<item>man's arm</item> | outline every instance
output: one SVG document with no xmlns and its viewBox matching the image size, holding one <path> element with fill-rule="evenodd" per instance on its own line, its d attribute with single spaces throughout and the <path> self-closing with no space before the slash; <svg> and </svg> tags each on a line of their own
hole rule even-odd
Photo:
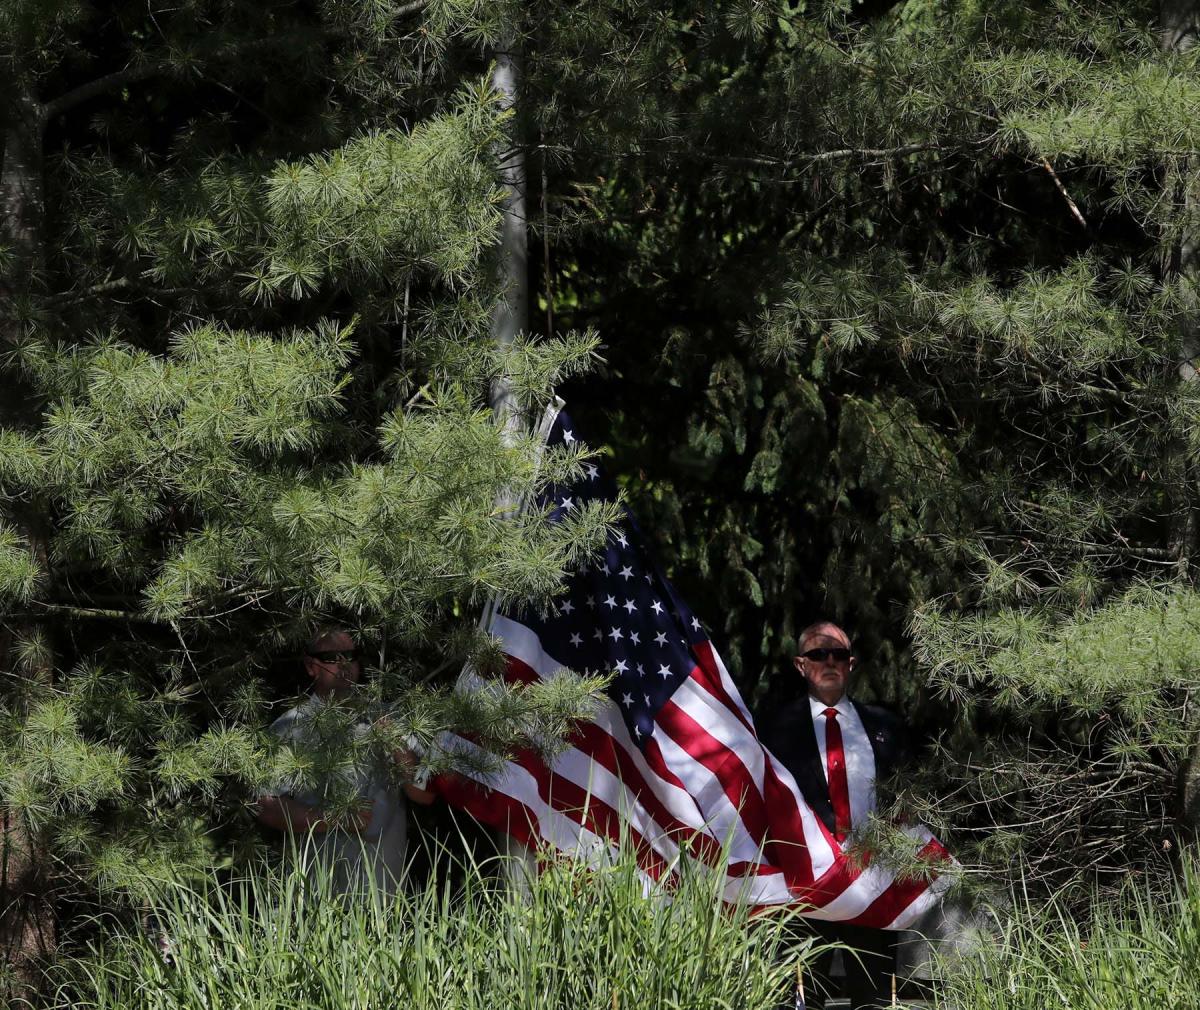
<svg viewBox="0 0 1200 1010">
<path fill-rule="evenodd" d="M 431 805 L 438 796 L 434 792 L 416 785 L 413 780 L 418 762 L 416 755 L 412 750 L 400 748 L 393 752 L 393 759 L 400 767 L 406 776 L 402 786 L 404 792 L 410 801 L 422 805 Z"/>
<path fill-rule="evenodd" d="M 410 801 L 422 805 L 428 805 L 432 804 L 438 795 L 432 791 L 419 787 L 410 782 L 403 783 L 403 790 Z"/>
<path fill-rule="evenodd" d="M 320 809 L 304 803 L 286 795 L 260 797 L 256 811 L 259 822 L 276 830 L 310 831 L 316 833 L 324 833 L 336 827 L 340 827 L 359 832 L 365 831 L 371 824 L 373 802 L 368 802 L 344 822 L 335 824 L 327 820 Z"/>
</svg>

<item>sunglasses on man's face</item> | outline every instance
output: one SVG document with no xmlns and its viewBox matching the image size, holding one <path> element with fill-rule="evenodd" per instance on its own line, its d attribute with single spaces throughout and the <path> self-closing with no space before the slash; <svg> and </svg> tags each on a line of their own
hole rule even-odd
<svg viewBox="0 0 1200 1010">
<path fill-rule="evenodd" d="M 315 650 L 307 652 L 308 656 L 324 663 L 341 664 L 355 662 L 359 657 L 358 650 Z"/>
<path fill-rule="evenodd" d="M 809 659 L 818 662 L 824 662 L 831 658 L 836 662 L 847 662 L 852 656 L 852 650 L 845 648 L 817 648 L 806 651 L 802 654 L 803 658 Z"/>
</svg>

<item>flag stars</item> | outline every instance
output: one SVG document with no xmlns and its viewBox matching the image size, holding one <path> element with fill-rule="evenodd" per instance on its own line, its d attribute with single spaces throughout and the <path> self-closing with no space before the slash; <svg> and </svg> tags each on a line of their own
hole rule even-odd
<svg viewBox="0 0 1200 1010">
<path fill-rule="evenodd" d="M 622 705 L 627 708 L 632 707 L 634 699 L 631 694 L 624 694 L 622 697 Z"/>
<path fill-rule="evenodd" d="M 625 636 L 619 627 L 614 627 L 610 629 L 609 635 L 613 640 L 615 642 L 620 640 Z"/>
<path fill-rule="evenodd" d="M 659 632 L 655 638 L 655 642 L 660 646 L 666 646 L 667 642 L 667 637 L 665 632 Z"/>
<path fill-rule="evenodd" d="M 691 622 L 691 626 L 693 629 L 698 631 L 701 627 L 701 625 L 697 618 L 693 617 Z"/>
<path fill-rule="evenodd" d="M 572 431 L 568 429 L 564 429 L 563 436 L 563 441 L 567 444 L 572 444 L 576 441 L 576 437 L 574 436 Z"/>
<path fill-rule="evenodd" d="M 571 497 L 565 496 L 561 501 L 561 507 L 567 511 L 573 511 L 575 507 L 575 503 Z"/>
<path fill-rule="evenodd" d="M 636 665 L 636 669 L 639 675 L 643 677 L 646 675 L 645 667 L 640 663 Z"/>
<path fill-rule="evenodd" d="M 570 635 L 569 641 L 572 646 L 579 647 L 582 645 L 582 636 L 577 632 L 575 632 Z"/>
<path fill-rule="evenodd" d="M 598 472 L 598 467 L 593 464 L 586 464 L 585 469 L 589 480 L 593 480 L 597 479 L 599 471 Z"/>
<path fill-rule="evenodd" d="M 603 602 L 611 610 L 616 608 L 617 604 L 615 599 L 612 595 L 608 595 Z"/>
<path fill-rule="evenodd" d="M 626 581 L 633 576 L 632 568 L 629 566 L 625 566 L 620 569 L 619 575 Z"/>
<path fill-rule="evenodd" d="M 650 608 L 655 612 L 656 615 L 661 615 L 663 612 L 663 608 L 659 600 L 655 600 Z"/>
<path fill-rule="evenodd" d="M 628 547 L 628 540 L 622 533 L 618 533 L 616 537 L 616 542 L 623 548 Z"/>
<path fill-rule="evenodd" d="M 632 600 L 627 599 L 623 606 L 626 611 L 631 614 L 637 611 L 637 607 Z"/>
<path fill-rule="evenodd" d="M 640 645 L 640 640 L 639 633 L 635 631 L 631 631 L 629 635 L 630 640 L 633 645 Z"/>
<path fill-rule="evenodd" d="M 623 673 L 627 672 L 628 668 L 628 664 L 623 660 L 617 660 L 615 668 L 618 673 Z"/>
<path fill-rule="evenodd" d="M 603 637 L 603 633 L 599 627 L 594 629 L 593 636 L 594 639 L 602 641 Z"/>
<path fill-rule="evenodd" d="M 569 615 L 576 609 L 569 599 L 566 599 L 559 607 L 560 612 Z"/>
<path fill-rule="evenodd" d="M 657 672 L 664 680 L 668 679 L 672 676 L 672 672 L 669 666 L 665 665 L 662 665 Z"/>
</svg>

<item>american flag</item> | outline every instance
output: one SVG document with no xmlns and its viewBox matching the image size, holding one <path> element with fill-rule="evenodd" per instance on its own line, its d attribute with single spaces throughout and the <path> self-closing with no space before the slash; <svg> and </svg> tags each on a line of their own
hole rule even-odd
<svg viewBox="0 0 1200 1010">
<path fill-rule="evenodd" d="M 943 880 L 899 879 L 882 866 L 850 859 L 805 802 L 790 773 L 758 741 L 750 715 L 703 626 L 652 561 L 632 515 L 626 510 L 621 528 L 610 536 L 602 558 L 570 577 L 566 593 L 545 613 L 495 612 L 487 629 L 503 643 L 509 682 L 530 682 L 572 671 L 583 674 L 613 673 L 607 696 L 592 720 L 577 726 L 567 749 L 549 767 L 531 752 L 517 754 L 499 773 L 476 779 L 443 776 L 438 784 L 446 799 L 529 846 L 589 854 L 632 843 L 643 872 L 655 881 L 672 872 L 682 852 L 725 874 L 724 898 L 760 906 L 798 903 L 810 917 L 891 929 L 906 928 L 937 899 Z M 536 503 L 557 519 L 595 499 L 615 500 L 616 488 L 596 463 L 587 463 L 583 479 L 569 487 L 550 486 Z M 925 829 L 907 828 L 921 857 L 934 862 L 948 858 L 946 851 Z M 547 437 L 547 445 L 576 443 L 581 438 L 566 413 L 557 413 Z M 471 749 L 474 743 L 454 736 L 449 747 Z M 467 670 L 462 684 L 479 686 L 479 676 Z"/>
</svg>

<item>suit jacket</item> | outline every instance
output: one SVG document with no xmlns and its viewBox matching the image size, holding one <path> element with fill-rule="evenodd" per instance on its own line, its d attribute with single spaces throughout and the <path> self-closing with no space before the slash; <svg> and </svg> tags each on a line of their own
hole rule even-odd
<svg viewBox="0 0 1200 1010">
<path fill-rule="evenodd" d="M 767 704 L 756 719 L 756 729 L 763 744 L 792 774 L 806 801 L 831 832 L 835 831 L 835 819 L 815 734 L 809 699 L 807 693 L 783 704 Z M 874 754 L 877 780 L 883 780 L 908 762 L 908 740 L 902 721 L 895 714 L 884 708 L 851 700 L 867 732 Z"/>
</svg>

